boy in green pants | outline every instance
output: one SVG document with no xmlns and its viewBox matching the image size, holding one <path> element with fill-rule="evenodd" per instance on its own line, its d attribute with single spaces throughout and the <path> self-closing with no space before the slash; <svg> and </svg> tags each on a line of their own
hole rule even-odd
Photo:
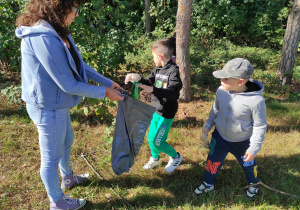
<svg viewBox="0 0 300 210">
<path fill-rule="evenodd" d="M 169 161 L 165 168 L 166 173 L 172 173 L 180 164 L 183 158 L 173 147 L 166 142 L 169 130 L 170 129 L 176 113 L 178 109 L 178 103 L 179 93 L 182 87 L 182 83 L 179 72 L 178 66 L 172 62 L 172 56 L 174 49 L 173 43 L 167 39 L 162 39 L 153 44 L 151 48 L 152 53 L 156 67 L 152 71 L 146 78 L 141 78 L 138 74 L 132 73 L 126 75 L 125 84 L 129 81 L 143 83 L 137 86 L 142 88 L 144 92 L 151 93 L 151 105 L 156 108 L 156 112 L 154 114 L 151 122 L 148 136 L 148 140 L 152 156 L 148 162 L 142 167 L 146 170 L 152 169 L 161 164 L 161 160 L 159 157 L 159 152 L 165 153 L 170 157 Z"/>
</svg>

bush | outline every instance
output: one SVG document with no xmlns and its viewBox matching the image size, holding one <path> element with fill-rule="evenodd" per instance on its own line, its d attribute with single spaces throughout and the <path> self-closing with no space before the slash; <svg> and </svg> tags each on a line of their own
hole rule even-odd
<svg viewBox="0 0 300 210">
<path fill-rule="evenodd" d="M 215 40 L 215 48 L 202 50 L 198 51 L 199 47 L 194 45 L 191 51 L 192 69 L 192 83 L 199 85 L 210 86 L 208 87 L 216 88 L 219 84 L 219 80 L 213 77 L 212 72 L 216 70 L 222 69 L 225 64 L 230 60 L 239 57 L 245 58 L 251 62 L 255 70 L 253 77 L 255 78 L 258 72 L 265 72 L 263 78 L 265 80 L 266 75 L 273 71 L 277 68 L 279 62 L 280 52 L 276 50 L 258 48 L 256 47 L 244 47 L 238 46 L 230 42 L 225 39 Z M 277 78 L 275 74 L 277 72 L 273 72 L 272 80 L 277 86 Z M 197 50 L 193 49 L 196 48 Z"/>
<path fill-rule="evenodd" d="M 5 1 L 0 1 L 0 65 L 0 78 L 2 81 L 9 77 L 13 79 L 20 78 L 20 41 L 15 35 L 15 23 L 17 15 L 21 7 L 21 2 L 17 0 L 7 0 Z"/>
<path fill-rule="evenodd" d="M 225 37 L 229 40 L 237 44 L 255 46 L 260 46 L 280 48 L 284 32 L 284 25 L 286 22 L 291 4 L 292 1 L 288 1 L 289 3 L 286 7 L 285 0 L 236 0 L 227 1 L 229 0 L 198 0 L 193 2 L 192 35 L 198 37 L 202 40 L 210 41 L 216 38 L 218 39 Z"/>
</svg>

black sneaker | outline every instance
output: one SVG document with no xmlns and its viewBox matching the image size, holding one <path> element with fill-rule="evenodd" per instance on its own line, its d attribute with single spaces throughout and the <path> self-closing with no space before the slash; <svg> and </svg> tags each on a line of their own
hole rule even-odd
<svg viewBox="0 0 300 210">
<path fill-rule="evenodd" d="M 213 190 L 214 190 L 214 185 L 208 186 L 209 185 L 205 182 L 204 182 L 202 183 L 201 183 L 199 187 L 195 188 L 194 193 L 196 196 L 199 196 L 205 193 L 207 193 Z"/>
<path fill-rule="evenodd" d="M 257 195 L 259 187 L 258 189 L 258 185 L 256 185 L 254 186 L 249 187 L 247 191 L 246 192 L 247 197 L 249 197 L 251 199 L 255 199 L 256 194 Z M 249 183 L 252 184 L 254 183 Z"/>
</svg>

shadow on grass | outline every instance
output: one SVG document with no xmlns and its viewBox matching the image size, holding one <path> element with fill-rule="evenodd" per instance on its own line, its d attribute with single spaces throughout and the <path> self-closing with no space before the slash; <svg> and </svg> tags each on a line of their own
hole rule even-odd
<svg viewBox="0 0 300 210">
<path fill-rule="evenodd" d="M 18 111 L 14 109 L 0 109 L 0 114 L 1 116 L 5 116 L 9 117 L 15 115 L 19 115 Z"/>
<path fill-rule="evenodd" d="M 173 128 L 180 128 L 184 127 L 185 128 L 202 127 L 204 123 L 204 120 L 203 119 L 197 120 L 190 120 L 188 117 L 187 119 L 179 120 L 174 120 L 173 124 L 172 125 Z"/>
<path fill-rule="evenodd" d="M 271 131 L 276 131 L 289 132 L 292 130 L 300 130 L 300 107 L 299 103 L 283 103 L 276 101 L 270 101 L 266 104 L 267 106 L 267 112 L 268 116 L 272 121 L 272 125 L 268 125 L 268 130 Z"/>
<path fill-rule="evenodd" d="M 226 160 L 215 184 L 215 191 L 205 195 L 198 197 L 193 196 L 194 188 L 198 186 L 202 179 L 205 167 L 205 164 L 200 164 L 189 159 L 185 159 L 179 169 L 171 174 L 167 174 L 163 172 L 162 167 L 153 170 L 146 174 L 143 172 L 139 173 L 133 172 L 120 176 L 116 176 L 106 181 L 100 180 L 96 180 L 88 186 L 104 188 L 109 188 L 120 189 L 124 199 L 132 205 L 134 209 L 174 209 L 180 207 L 197 207 L 204 206 L 225 207 L 239 206 L 245 208 L 254 206 L 266 206 L 266 204 L 280 208 L 297 208 L 300 204 L 300 199 L 292 198 L 289 196 L 277 193 L 260 185 L 260 191 L 254 202 L 246 197 L 246 189 L 243 189 L 247 184 L 244 174 L 240 166 L 236 160 Z M 300 187 L 299 189 L 300 180 L 299 174 L 300 168 L 300 155 L 293 155 L 287 158 L 280 158 L 276 156 L 270 156 L 265 158 L 257 157 L 259 175 L 263 183 L 271 187 L 285 192 L 300 196 Z M 122 208 L 126 208 L 126 204 L 120 199 L 116 198 L 109 201 L 110 207 L 115 209 Z M 107 202 L 99 203 L 88 203 L 85 209 L 103 209 L 107 207 Z M 134 195 L 127 196 L 122 189 L 135 191 Z"/>
<path fill-rule="evenodd" d="M 286 124 L 287 125 L 273 126 L 268 125 L 268 130 L 274 132 L 279 132 L 290 133 L 290 132 L 295 130 L 300 131 L 300 124 L 296 125 L 298 124 L 294 125 L 296 124 L 292 125 Z"/>
<path fill-rule="evenodd" d="M 27 113 L 25 105 L 23 106 L 22 104 L 19 109 L 15 108 L 7 109 L 8 108 L 0 109 L 0 116 L 9 117 L 16 116 L 22 119 L 28 120 L 29 119 L 30 119 Z"/>
<path fill-rule="evenodd" d="M 70 113 L 71 117 L 72 122 L 73 121 L 77 121 L 80 123 L 87 124 L 91 126 L 96 126 L 100 124 L 102 125 L 111 126 L 112 123 L 114 119 L 114 116 L 109 113 L 110 114 L 102 115 L 97 115 L 91 114 L 87 116 L 79 112 L 72 112 Z"/>
</svg>

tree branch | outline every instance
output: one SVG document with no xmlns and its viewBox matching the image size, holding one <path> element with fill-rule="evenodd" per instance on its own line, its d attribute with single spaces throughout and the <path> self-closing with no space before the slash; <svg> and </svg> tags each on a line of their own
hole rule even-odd
<svg viewBox="0 0 300 210">
<path fill-rule="evenodd" d="M 129 203 L 128 202 L 128 201 L 121 196 L 111 188 L 108 188 L 120 199 L 129 207 L 134 207 Z M 98 176 L 102 179 L 100 180 L 105 180 L 94 168 L 88 161 L 85 157 L 83 153 L 80 154 L 82 155 L 80 155 L 92 169 L 97 175 Z"/>
<path fill-rule="evenodd" d="M 296 198 L 300 199 L 300 197 L 289 193 L 284 192 L 268 186 L 261 181 L 257 182 L 258 183 L 248 185 L 245 187 L 243 188 L 248 188 L 252 186 L 255 186 L 260 184 L 267 188 L 268 189 L 276 192 L 282 194 L 290 196 Z"/>
</svg>

